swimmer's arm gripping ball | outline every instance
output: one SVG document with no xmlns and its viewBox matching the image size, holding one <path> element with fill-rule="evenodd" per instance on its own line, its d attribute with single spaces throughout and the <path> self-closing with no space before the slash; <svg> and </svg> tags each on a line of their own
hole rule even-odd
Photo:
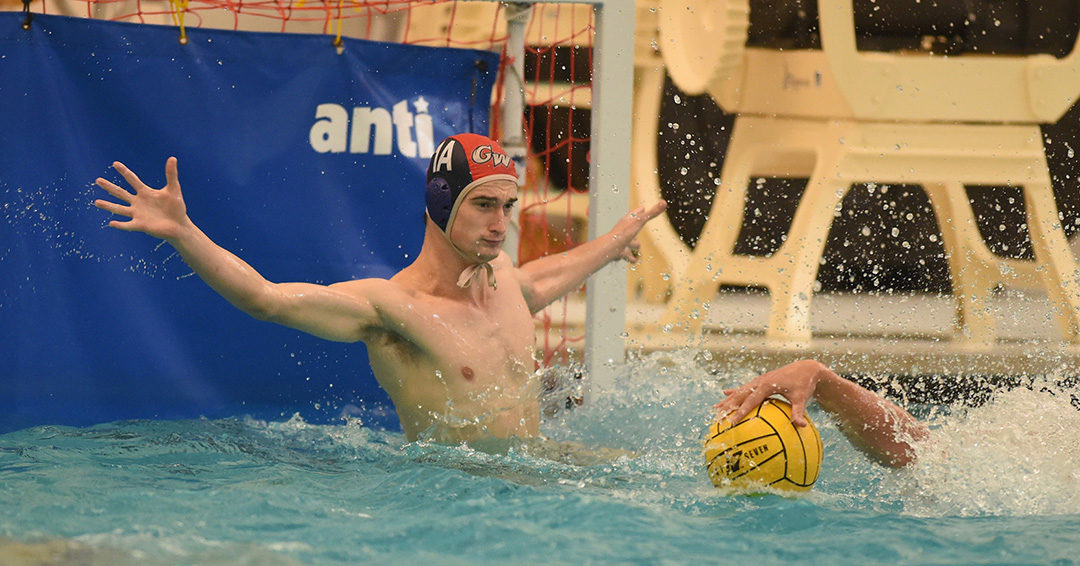
<svg viewBox="0 0 1080 566">
<path fill-rule="evenodd" d="M 785 491 L 806 491 L 812 488 L 819 475 L 823 454 L 823 448 L 818 430 L 807 416 L 807 427 L 798 427 L 791 422 L 791 405 L 781 399 L 769 398 L 733 426 L 726 418 L 711 423 L 705 438 L 704 455 L 709 477 L 717 487 L 742 489 L 762 487 Z"/>
</svg>

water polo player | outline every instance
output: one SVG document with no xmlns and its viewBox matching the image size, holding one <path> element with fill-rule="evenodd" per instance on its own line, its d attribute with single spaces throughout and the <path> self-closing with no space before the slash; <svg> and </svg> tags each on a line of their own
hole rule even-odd
<svg viewBox="0 0 1080 566">
<path fill-rule="evenodd" d="M 166 164 L 166 186 L 158 191 L 149 187 L 120 162 L 113 165 L 134 190 L 134 194 L 102 178 L 95 182 L 121 203 L 97 200 L 95 206 L 130 219 L 108 223 L 118 229 L 143 232 L 168 241 L 197 275 L 231 303 L 253 317 L 292 327 L 329 340 L 366 343 L 373 373 L 392 399 L 407 438 L 457 442 L 488 438 L 533 437 L 538 434 L 540 386 L 534 372 L 534 313 L 579 286 L 590 275 L 614 259 L 636 260 L 634 236 L 667 206 L 662 201 L 626 214 L 607 234 L 570 251 L 535 260 L 517 268 L 501 250 L 518 192 L 515 164 L 495 141 L 476 134 L 460 134 L 443 140 L 431 159 L 428 170 L 426 235 L 416 260 L 389 279 L 362 279 L 326 285 L 269 282 L 238 257 L 215 244 L 188 218 L 179 183 L 177 160 L 171 157 Z"/>
</svg>

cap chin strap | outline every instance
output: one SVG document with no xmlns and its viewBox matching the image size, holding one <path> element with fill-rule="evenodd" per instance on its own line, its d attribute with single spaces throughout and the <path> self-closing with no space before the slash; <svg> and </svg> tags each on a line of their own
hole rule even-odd
<svg viewBox="0 0 1080 566">
<path fill-rule="evenodd" d="M 482 278 L 481 272 L 486 270 L 488 283 L 492 288 L 497 290 L 497 284 L 493 267 L 489 262 L 483 262 L 470 265 L 463 270 L 457 281 L 457 286 L 461 288 L 468 288 L 476 278 Z"/>
</svg>

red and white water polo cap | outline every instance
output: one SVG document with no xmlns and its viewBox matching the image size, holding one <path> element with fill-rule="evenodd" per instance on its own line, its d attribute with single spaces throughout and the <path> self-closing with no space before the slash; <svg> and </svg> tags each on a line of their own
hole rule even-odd
<svg viewBox="0 0 1080 566">
<path fill-rule="evenodd" d="M 458 209 L 468 193 L 475 187 L 483 183 L 498 180 L 518 181 L 515 163 L 497 142 L 485 136 L 471 133 L 464 133 L 448 137 L 439 144 L 431 158 L 427 171 L 426 206 L 428 214 L 437 226 L 448 236 Z"/>
</svg>

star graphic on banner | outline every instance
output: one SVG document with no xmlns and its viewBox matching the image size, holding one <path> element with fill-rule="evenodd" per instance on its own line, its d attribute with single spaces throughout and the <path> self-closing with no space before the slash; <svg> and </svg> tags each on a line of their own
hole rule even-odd
<svg viewBox="0 0 1080 566">
<path fill-rule="evenodd" d="M 420 96 L 414 103 L 415 108 L 418 113 L 427 113 L 429 104 L 424 98 L 423 96 Z"/>
</svg>

